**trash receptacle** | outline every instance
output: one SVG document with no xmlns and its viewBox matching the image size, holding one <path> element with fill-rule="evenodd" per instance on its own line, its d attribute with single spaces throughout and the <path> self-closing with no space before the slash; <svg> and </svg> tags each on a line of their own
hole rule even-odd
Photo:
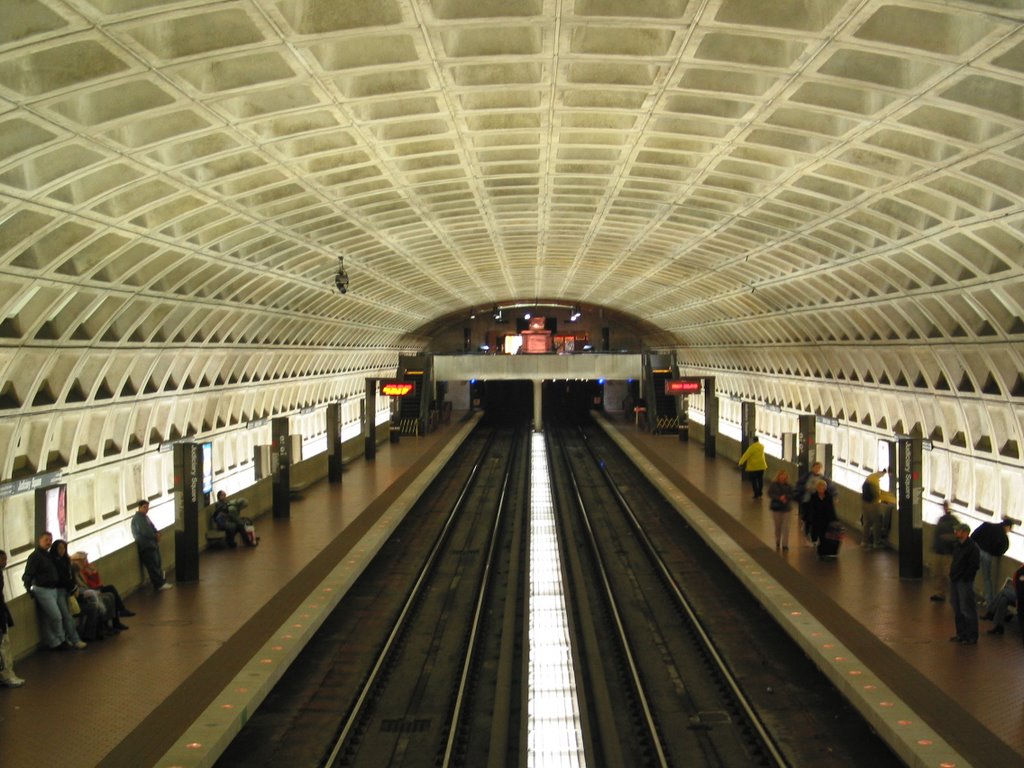
<svg viewBox="0 0 1024 768">
<path fill-rule="evenodd" d="M 399 443 L 401 432 L 400 426 L 391 425 L 389 433 L 390 443 Z"/>
</svg>

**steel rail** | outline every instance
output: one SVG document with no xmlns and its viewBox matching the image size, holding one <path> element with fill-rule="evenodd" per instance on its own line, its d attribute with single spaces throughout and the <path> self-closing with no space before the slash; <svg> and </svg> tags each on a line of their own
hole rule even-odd
<svg viewBox="0 0 1024 768">
<path fill-rule="evenodd" d="M 680 588 L 648 535 L 641 525 L 632 507 L 608 471 L 606 462 L 596 454 L 585 432 L 579 429 L 588 452 L 598 467 L 606 483 L 635 531 L 649 558 L 691 624 L 692 628 L 746 716 L 751 726 L 755 730 L 776 766 L 789 766 L 785 758 L 733 674 L 726 660 L 719 652 L 709 633 L 705 629 L 692 605 Z"/>
<path fill-rule="evenodd" d="M 639 667 L 634 654 L 608 573 L 576 478 L 576 474 L 569 459 L 564 439 L 559 439 L 559 448 L 565 462 L 567 475 L 594 558 L 602 589 L 614 624 L 617 637 L 627 662 L 631 682 L 643 713 L 643 720 L 648 733 L 659 765 L 663 768 L 668 768 L 669 762 L 663 746 L 663 742 L 641 679 Z"/>
<path fill-rule="evenodd" d="M 495 439 L 498 430 L 493 430 L 487 440 L 462 487 L 454 505 L 437 537 L 386 641 L 372 668 L 330 753 L 322 764 L 332 768 L 337 765 L 340 753 L 361 716 L 364 708 L 380 677 L 387 660 L 405 628 L 410 615 L 439 557 L 468 494 L 476 480 L 484 460 Z"/>
<path fill-rule="evenodd" d="M 456 698 L 453 708 L 445 750 L 441 765 L 446 767 L 451 765 L 469 680 L 476 657 L 480 626 L 483 620 L 486 600 L 489 595 L 501 526 L 505 514 L 508 487 L 514 470 L 515 462 L 514 454 L 523 438 L 518 429 L 513 438 L 513 451 L 506 468 L 494 523 L 492 527 L 484 569 L 481 575 L 479 592 L 477 598 Z"/>
</svg>

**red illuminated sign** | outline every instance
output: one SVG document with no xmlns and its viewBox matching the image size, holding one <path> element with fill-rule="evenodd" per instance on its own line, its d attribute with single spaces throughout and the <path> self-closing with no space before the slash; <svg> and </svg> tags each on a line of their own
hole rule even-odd
<svg viewBox="0 0 1024 768">
<path fill-rule="evenodd" d="M 665 380 L 665 394 L 670 395 L 678 395 L 699 394 L 702 390 L 702 380 L 698 378 L 682 378 L 684 379 Z"/>
<path fill-rule="evenodd" d="M 413 392 L 415 388 L 415 382 L 399 381 L 393 380 L 391 381 L 382 381 L 380 385 L 380 391 L 382 395 L 397 397 L 403 397 Z"/>
</svg>

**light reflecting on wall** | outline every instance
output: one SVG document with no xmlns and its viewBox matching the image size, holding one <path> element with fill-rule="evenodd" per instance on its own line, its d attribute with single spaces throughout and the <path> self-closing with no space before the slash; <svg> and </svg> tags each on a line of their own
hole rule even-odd
<svg viewBox="0 0 1024 768">
<path fill-rule="evenodd" d="M 529 577 L 529 647 L 528 746 L 527 765 L 539 768 L 551 766 L 585 766 L 571 649 L 544 438 L 539 432 L 532 435 L 531 456 L 531 487 Z"/>
</svg>

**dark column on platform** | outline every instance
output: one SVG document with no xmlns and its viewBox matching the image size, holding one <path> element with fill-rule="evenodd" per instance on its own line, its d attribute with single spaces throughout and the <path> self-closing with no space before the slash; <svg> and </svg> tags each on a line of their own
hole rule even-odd
<svg viewBox="0 0 1024 768">
<path fill-rule="evenodd" d="M 378 380 L 374 378 L 367 378 L 365 385 L 364 411 L 362 417 L 364 440 L 364 458 L 368 461 L 375 460 L 376 448 L 375 425 L 376 400 L 377 384 Z"/>
<path fill-rule="evenodd" d="M 922 467 L 923 439 L 918 437 L 899 438 L 897 446 L 897 468 L 899 544 L 899 578 L 918 579 L 923 576 Z"/>
<path fill-rule="evenodd" d="M 326 428 L 328 463 L 328 480 L 332 483 L 341 483 L 343 471 L 342 440 L 341 432 L 342 426 L 342 415 L 343 401 L 328 403 L 326 410 Z"/>
<path fill-rule="evenodd" d="M 271 461 L 273 518 L 290 518 L 290 467 L 291 463 L 290 450 L 289 421 L 287 416 L 273 418 L 271 422 L 272 443 L 271 448 Z"/>
<path fill-rule="evenodd" d="M 811 465 L 815 461 L 816 445 L 816 417 L 812 414 L 801 414 L 798 418 L 797 447 L 797 458 L 798 477 L 802 477 L 808 473 Z"/>
<path fill-rule="evenodd" d="M 601 327 L 601 352 L 610 352 L 610 329 L 607 327 Z"/>
<path fill-rule="evenodd" d="M 745 452 L 749 446 L 753 443 L 753 439 L 756 435 L 756 407 L 754 402 L 750 401 L 741 401 L 740 406 L 741 451 Z"/>
<path fill-rule="evenodd" d="M 719 416 L 719 403 L 715 388 L 715 377 L 704 377 L 705 416 L 704 433 L 705 440 L 704 445 L 705 457 L 712 458 L 716 457 L 716 444 Z"/>
<path fill-rule="evenodd" d="M 175 580 L 179 582 L 199 581 L 199 519 L 201 503 L 201 485 L 203 474 L 201 445 L 193 443 L 178 443 L 173 446 L 174 492 L 175 520 L 174 528 L 175 544 Z"/>
<path fill-rule="evenodd" d="M 813 462 L 820 462 L 823 467 L 823 474 L 831 480 L 832 474 L 833 452 L 833 448 L 832 444 L 826 443 L 817 443 L 812 454 Z"/>
<path fill-rule="evenodd" d="M 688 398 L 686 395 L 678 396 L 678 405 L 677 409 L 678 417 L 678 434 L 680 442 L 689 442 Z"/>
<path fill-rule="evenodd" d="M 469 327 L 464 327 L 464 352 L 467 353 L 471 351 L 471 331 Z"/>
</svg>

